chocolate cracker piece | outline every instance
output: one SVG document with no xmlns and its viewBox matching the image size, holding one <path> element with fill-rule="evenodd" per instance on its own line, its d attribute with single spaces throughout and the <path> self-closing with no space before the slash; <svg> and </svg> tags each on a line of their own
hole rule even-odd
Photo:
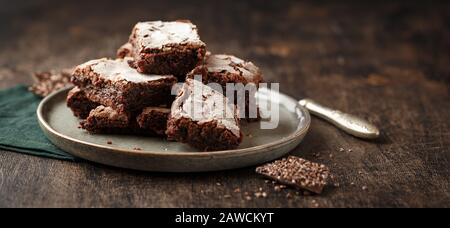
<svg viewBox="0 0 450 228">
<path fill-rule="evenodd" d="M 223 150 L 236 148 L 242 142 L 242 135 L 239 124 L 238 112 L 234 104 L 229 102 L 227 98 L 217 91 L 203 84 L 202 82 L 191 79 L 187 79 L 180 91 L 172 106 L 166 133 L 169 139 L 185 143 L 202 150 Z"/>
<path fill-rule="evenodd" d="M 272 179 L 282 184 L 288 185 L 294 187 L 298 189 L 307 190 L 315 193 L 320 194 L 327 183 L 327 180 L 330 174 L 328 168 L 324 165 L 316 163 L 311 162 L 295 156 L 290 156 L 279 160 L 275 161 L 256 168 L 256 172 L 270 179 Z"/>
<path fill-rule="evenodd" d="M 184 80 L 186 74 L 203 61 L 206 50 L 206 46 L 204 42 L 200 40 L 198 33 L 197 27 L 189 21 L 173 21 L 169 22 L 157 21 L 150 21 L 146 22 L 140 22 L 136 24 L 132 31 L 129 42 L 132 46 L 130 56 L 135 60 L 133 65 L 140 72 L 154 74 L 169 74 L 178 76 Z"/>
<path fill-rule="evenodd" d="M 73 83 L 83 90 L 89 100 L 100 104 L 106 107 L 110 107 L 117 111 L 127 113 L 133 113 L 141 110 L 146 107 L 164 105 L 169 106 L 175 97 L 171 95 L 172 86 L 178 81 L 173 75 L 153 75 L 143 74 L 138 72 L 128 64 L 129 58 L 112 60 L 104 58 L 102 59 L 92 60 L 76 67 L 75 71 L 72 78 Z"/>
</svg>

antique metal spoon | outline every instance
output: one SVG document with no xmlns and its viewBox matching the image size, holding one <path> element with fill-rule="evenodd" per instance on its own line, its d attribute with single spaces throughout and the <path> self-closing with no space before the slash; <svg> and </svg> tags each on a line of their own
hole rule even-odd
<svg viewBox="0 0 450 228">
<path fill-rule="evenodd" d="M 379 129 L 374 125 L 365 120 L 350 114 L 344 113 L 340 111 L 331 109 L 323 106 L 319 104 L 311 99 L 304 99 L 299 101 L 299 104 L 304 107 L 312 114 L 316 116 L 326 120 L 347 133 L 359 138 L 370 139 L 374 139 L 379 137 L 380 133 Z"/>
</svg>

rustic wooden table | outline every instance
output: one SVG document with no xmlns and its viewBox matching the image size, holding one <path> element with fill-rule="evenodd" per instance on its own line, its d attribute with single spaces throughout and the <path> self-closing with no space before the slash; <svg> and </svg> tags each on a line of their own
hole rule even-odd
<svg viewBox="0 0 450 228">
<path fill-rule="evenodd" d="M 0 151 L 0 207 L 262 207 L 450 207 L 450 201 L 450 66 L 450 4 L 431 5 L 422 3 L 394 4 L 387 5 L 377 4 L 300 3 L 293 1 L 274 1 L 270 3 L 237 1 L 205 2 L 192 1 L 142 2 L 125 1 L 120 3 L 81 1 L 48 1 L 42 0 L 14 5 L 1 1 L 0 18 L 0 88 L 6 88 L 19 83 L 31 83 L 30 74 L 35 71 L 68 67 L 93 58 L 114 55 L 116 48 L 126 40 L 132 26 L 139 20 L 172 20 L 187 17 L 199 26 L 202 38 L 214 53 L 231 53 L 253 61 L 262 68 L 267 81 L 280 82 L 281 90 L 299 99 L 308 96 L 324 104 L 367 118 L 382 128 L 382 138 L 375 142 L 362 141 L 345 134 L 319 119 L 313 118 L 311 130 L 303 142 L 292 154 L 329 165 L 336 177 L 339 187 L 329 187 L 321 196 L 298 196 L 289 190 L 279 192 L 254 173 L 254 167 L 230 171 L 195 174 L 175 174 L 149 173 L 113 168 L 87 162 L 74 163 Z M 245 199 L 245 192 L 253 193 L 260 188 L 268 194 L 267 198 Z M 241 193 L 233 192 L 238 187 Z"/>
</svg>

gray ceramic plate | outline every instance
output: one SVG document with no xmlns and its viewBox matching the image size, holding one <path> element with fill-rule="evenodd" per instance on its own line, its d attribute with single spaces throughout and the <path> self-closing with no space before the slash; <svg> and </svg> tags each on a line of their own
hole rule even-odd
<svg viewBox="0 0 450 228">
<path fill-rule="evenodd" d="M 296 147 L 307 133 L 310 123 L 310 115 L 305 109 L 298 105 L 296 100 L 285 95 L 267 90 L 261 90 L 257 95 L 263 99 L 270 97 L 280 103 L 280 121 L 277 128 L 270 130 L 260 130 L 260 122 L 248 123 L 244 121 L 242 128 L 244 135 L 244 140 L 238 149 L 233 150 L 210 152 L 201 152 L 187 145 L 158 138 L 118 135 L 92 135 L 79 128 L 79 121 L 66 106 L 65 99 L 69 89 L 65 89 L 52 94 L 44 99 L 38 107 L 37 114 L 40 126 L 50 141 L 63 150 L 75 156 L 91 161 L 113 166 L 148 171 L 175 172 L 199 172 L 231 169 L 255 165 L 276 159 L 284 155 Z M 139 151 L 132 149 L 137 147 L 143 149 Z M 106 143 L 112 141 L 111 145 Z"/>
</svg>

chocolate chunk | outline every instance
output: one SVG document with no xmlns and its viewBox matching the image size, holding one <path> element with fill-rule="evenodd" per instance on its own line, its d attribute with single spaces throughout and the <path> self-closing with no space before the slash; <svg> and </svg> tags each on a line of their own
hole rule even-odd
<svg viewBox="0 0 450 228">
<path fill-rule="evenodd" d="M 330 174 L 329 170 L 326 166 L 316 163 L 311 162 L 295 156 L 289 156 L 289 157 L 269 163 L 259 167 L 257 167 L 256 172 L 266 177 L 277 181 L 280 183 L 291 186 L 296 188 L 310 191 L 315 193 L 320 194 L 327 183 L 327 180 Z"/>
</svg>

